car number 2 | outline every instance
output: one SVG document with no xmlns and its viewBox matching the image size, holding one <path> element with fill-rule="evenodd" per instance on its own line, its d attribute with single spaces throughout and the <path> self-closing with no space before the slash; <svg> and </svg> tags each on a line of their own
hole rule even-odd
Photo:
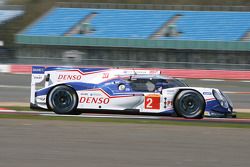
<svg viewBox="0 0 250 167">
<path fill-rule="evenodd" d="M 160 109 L 160 96 L 155 96 L 149 95 L 151 96 L 145 96 L 145 102 L 144 105 L 145 103 L 144 108 L 147 109 Z"/>
</svg>

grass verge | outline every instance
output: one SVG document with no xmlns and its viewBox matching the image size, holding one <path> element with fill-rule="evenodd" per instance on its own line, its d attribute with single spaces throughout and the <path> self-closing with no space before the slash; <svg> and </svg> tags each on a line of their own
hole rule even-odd
<svg viewBox="0 0 250 167">
<path fill-rule="evenodd" d="M 237 114 L 237 118 L 246 119 L 250 119 L 250 113 L 244 113 L 238 112 Z"/>
</svg>

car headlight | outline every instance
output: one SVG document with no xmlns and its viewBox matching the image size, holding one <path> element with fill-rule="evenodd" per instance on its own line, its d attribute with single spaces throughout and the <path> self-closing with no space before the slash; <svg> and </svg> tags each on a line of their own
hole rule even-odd
<svg viewBox="0 0 250 167">
<path fill-rule="evenodd" d="M 227 101 L 221 92 L 216 90 L 214 90 L 212 91 L 214 96 L 216 99 L 217 100 L 218 100 L 221 106 L 225 108 L 228 108 L 229 106 Z"/>
<path fill-rule="evenodd" d="M 229 106 L 233 107 L 233 104 L 231 100 L 227 95 L 222 92 L 221 93 L 225 98 L 227 101 L 229 105 Z"/>
</svg>

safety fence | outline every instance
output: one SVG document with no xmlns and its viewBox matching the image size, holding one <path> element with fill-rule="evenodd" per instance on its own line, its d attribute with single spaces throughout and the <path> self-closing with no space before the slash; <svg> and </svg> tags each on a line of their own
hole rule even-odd
<svg viewBox="0 0 250 167">
<path fill-rule="evenodd" d="M 37 45 L 62 46 L 82 46 L 105 47 L 116 47 L 139 48 L 144 48 L 167 49 L 182 49 L 205 50 L 214 50 L 235 51 L 250 51 L 250 47 L 249 42 L 235 41 L 203 41 L 181 40 L 161 40 L 139 39 L 133 39 L 111 38 L 77 38 L 73 37 L 55 36 L 32 36 L 20 34 L 16 34 L 16 44 Z"/>
<path fill-rule="evenodd" d="M 142 68 L 154 68 L 156 67 L 164 69 L 166 68 L 171 69 L 198 69 L 221 70 L 237 70 L 246 71 L 250 70 L 250 64 L 245 64 L 223 63 L 216 62 L 212 63 L 208 63 L 195 61 L 191 62 L 180 61 L 148 60 L 143 60 L 125 59 L 123 58 L 119 59 L 119 57 L 114 57 L 113 59 L 109 58 L 91 58 L 67 57 L 62 57 L 58 58 L 54 57 L 23 57 L 25 56 L 15 59 L 9 60 L 5 62 L 2 61 L 2 63 L 7 64 L 50 64 L 57 65 L 80 66 L 107 66 L 111 67 Z"/>
<path fill-rule="evenodd" d="M 92 3 L 72 2 L 58 2 L 55 6 L 61 7 L 65 7 L 84 8 L 94 8 L 113 9 L 127 9 L 154 10 L 183 10 L 202 11 L 250 11 L 250 6 L 247 5 L 250 5 L 246 3 L 232 6 L 230 2 L 229 5 L 226 4 L 222 6 L 222 5 L 174 5 L 154 4 L 131 4 L 111 3 Z"/>
</svg>

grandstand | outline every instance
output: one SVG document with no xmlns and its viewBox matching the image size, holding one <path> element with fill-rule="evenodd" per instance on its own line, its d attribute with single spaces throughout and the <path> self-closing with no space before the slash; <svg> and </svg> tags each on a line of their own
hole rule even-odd
<svg viewBox="0 0 250 167">
<path fill-rule="evenodd" d="M 72 48 L 83 52 L 87 60 L 83 62 L 94 66 L 94 60 L 90 64 L 89 59 L 93 58 L 98 59 L 103 59 L 105 52 L 101 49 L 108 48 L 112 50 L 106 58 L 113 60 L 113 56 L 117 58 L 119 55 L 112 55 L 115 53 L 121 55 L 119 59 L 113 63 L 107 62 L 103 65 L 119 65 L 120 62 L 123 66 L 139 64 L 129 64 L 130 58 L 132 62 L 139 56 L 124 56 L 123 50 L 129 50 L 133 48 L 135 53 L 143 55 L 143 65 L 152 66 L 160 62 L 163 67 L 167 65 L 172 66 L 168 63 L 172 61 L 176 68 L 176 62 L 192 61 L 191 65 L 186 62 L 185 68 L 189 67 L 193 68 L 195 63 L 199 63 L 198 68 L 204 67 L 207 68 L 214 68 L 214 63 L 229 64 L 228 67 L 231 68 L 230 64 L 245 64 L 245 62 L 250 62 L 249 58 L 245 56 L 250 49 L 249 41 L 250 39 L 250 20 L 250 12 L 222 11 L 198 11 L 176 10 L 146 10 L 114 9 L 81 8 L 55 7 L 34 23 L 21 32 L 16 37 L 16 41 L 21 47 L 19 48 L 20 54 L 30 56 L 29 50 L 33 48 L 35 53 L 41 58 L 45 56 L 44 53 L 51 54 L 44 50 L 39 48 L 46 46 L 54 46 L 58 49 L 53 56 L 58 58 L 66 51 Z M 244 52 L 242 61 L 238 59 L 234 52 Z M 214 55 L 214 60 L 207 59 L 204 55 L 212 55 L 213 51 L 218 51 Z M 215 56 L 218 54 L 230 54 L 229 58 L 219 58 Z M 124 65 L 123 60 L 129 60 Z M 171 49 L 179 50 L 175 53 Z M 176 54 L 175 59 L 170 56 Z M 249 68 L 249 66 L 244 67 L 239 68 Z M 94 52 L 91 50 L 99 50 Z M 151 61 L 155 61 L 152 65 Z M 61 49 L 62 45 L 65 48 Z M 179 54 L 184 56 L 177 56 Z M 155 55 L 162 55 L 156 57 Z"/>
<path fill-rule="evenodd" d="M 146 39 L 148 38 L 159 30 L 163 24 L 167 22 L 175 16 L 180 16 L 178 19 L 171 23 L 176 26 L 178 32 L 182 33 L 175 37 L 168 37 L 163 35 L 156 39 L 165 40 L 189 40 L 212 41 L 240 41 L 245 34 L 247 34 L 250 28 L 250 12 L 218 12 L 196 11 L 146 10 L 97 9 L 66 8 L 55 8 L 38 22 L 20 34 L 31 36 L 44 36 L 48 35 L 57 36 L 64 36 L 77 25 L 79 25 L 84 18 L 94 13 L 96 16 L 87 22 L 96 30 L 90 33 L 85 34 L 75 33 L 67 36 L 97 38 L 117 38 L 140 39 Z"/>
</svg>

